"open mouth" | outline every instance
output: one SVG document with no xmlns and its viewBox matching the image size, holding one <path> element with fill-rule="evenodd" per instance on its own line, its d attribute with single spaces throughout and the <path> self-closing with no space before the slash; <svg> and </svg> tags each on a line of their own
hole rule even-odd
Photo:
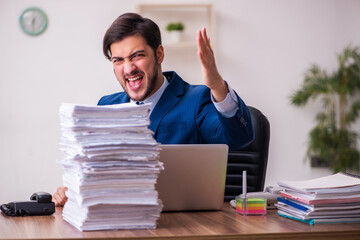
<svg viewBox="0 0 360 240">
<path fill-rule="evenodd" d="M 127 78 L 127 80 L 129 87 L 133 90 L 134 90 L 138 89 L 141 85 L 143 80 L 143 76 L 134 76 L 136 77 L 131 77 Z"/>
</svg>

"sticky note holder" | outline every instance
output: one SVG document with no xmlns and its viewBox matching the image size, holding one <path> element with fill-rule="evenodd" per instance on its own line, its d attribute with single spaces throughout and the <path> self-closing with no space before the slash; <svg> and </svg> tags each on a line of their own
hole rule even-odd
<svg viewBox="0 0 360 240">
<path fill-rule="evenodd" d="M 238 196 L 236 198 L 236 211 L 242 215 L 264 215 L 266 214 L 267 206 L 267 199 L 265 198 L 249 198 Z"/>
</svg>

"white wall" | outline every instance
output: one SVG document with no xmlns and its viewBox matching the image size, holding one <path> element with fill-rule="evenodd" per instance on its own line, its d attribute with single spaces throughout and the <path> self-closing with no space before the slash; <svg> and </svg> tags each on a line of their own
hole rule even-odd
<svg viewBox="0 0 360 240">
<path fill-rule="evenodd" d="M 122 90 L 113 75 L 111 64 L 102 56 L 102 38 L 106 30 L 113 20 L 122 13 L 135 10 L 136 4 L 150 2 L 136 0 L 132 1 L 110 0 L 34 0 L 30 2 L 25 0 L 0 0 L 0 194 L 0 203 L 28 199 L 33 192 L 40 191 L 54 192 L 57 186 L 61 185 L 62 167 L 55 161 L 62 156 L 58 148 L 60 135 L 58 109 L 61 102 L 96 104 L 100 96 Z M 274 184 L 281 179 L 304 179 L 329 174 L 328 170 L 311 169 L 303 160 L 306 148 L 307 134 L 314 123 L 313 118 L 318 105 L 309 106 L 303 109 L 297 109 L 289 105 L 289 95 L 301 85 L 304 72 L 312 63 L 318 63 L 323 67 L 332 71 L 336 66 L 335 53 L 339 53 L 349 43 L 360 46 L 360 1 L 352 0 L 319 0 L 315 1 L 293 0 L 221 0 L 200 0 L 196 3 L 213 3 L 216 14 L 217 64 L 222 75 L 243 98 L 248 105 L 256 106 L 269 118 L 271 126 L 270 150 L 266 184 Z M 37 37 L 31 37 L 24 34 L 19 27 L 18 20 L 22 11 L 31 6 L 38 6 L 48 14 L 49 26 L 45 33 Z M 194 1 L 176 1 L 180 3 L 194 3 Z M 153 1 L 153 3 L 162 3 L 166 1 Z"/>
</svg>

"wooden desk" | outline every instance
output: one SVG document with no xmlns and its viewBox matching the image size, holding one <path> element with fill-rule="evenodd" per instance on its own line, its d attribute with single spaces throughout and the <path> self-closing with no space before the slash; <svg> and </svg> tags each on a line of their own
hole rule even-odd
<svg viewBox="0 0 360 240">
<path fill-rule="evenodd" d="M 197 212 L 162 213 L 158 223 L 157 229 L 151 230 L 129 230 L 107 231 L 80 232 L 71 225 L 62 219 L 62 208 L 57 208 L 55 214 L 51 216 L 17 217 L 7 217 L 2 213 L 0 216 L 0 239 L 73 239 L 77 238 L 92 239 L 166 239 L 174 238 L 179 239 L 293 239 L 360 239 L 360 223 L 346 224 L 335 224 L 317 225 L 311 226 L 307 224 L 288 219 L 278 216 L 275 210 L 269 211 L 266 216 L 240 216 L 227 202 L 221 211 Z"/>
</svg>

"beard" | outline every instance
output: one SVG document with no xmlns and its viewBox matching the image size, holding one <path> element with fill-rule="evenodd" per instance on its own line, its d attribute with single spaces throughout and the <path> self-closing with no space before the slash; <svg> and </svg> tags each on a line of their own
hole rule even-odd
<svg viewBox="0 0 360 240">
<path fill-rule="evenodd" d="M 159 74 L 158 73 L 158 64 L 154 64 L 154 66 L 152 70 L 147 77 L 148 77 L 148 84 L 147 89 L 146 89 L 144 94 L 141 96 L 137 98 L 133 98 L 130 93 L 125 86 L 126 84 L 126 80 L 125 81 L 125 82 L 120 81 L 118 76 L 117 76 L 115 72 L 115 75 L 118 81 L 124 90 L 125 92 L 132 100 L 137 101 L 143 101 L 149 97 L 152 94 L 156 87 L 158 79 Z M 137 72 L 132 73 L 133 75 L 138 74 L 140 73 L 143 77 L 144 75 L 145 77 L 144 72 L 140 71 L 135 71 Z M 126 79 L 126 78 L 127 77 L 123 76 L 123 79 Z"/>
</svg>

